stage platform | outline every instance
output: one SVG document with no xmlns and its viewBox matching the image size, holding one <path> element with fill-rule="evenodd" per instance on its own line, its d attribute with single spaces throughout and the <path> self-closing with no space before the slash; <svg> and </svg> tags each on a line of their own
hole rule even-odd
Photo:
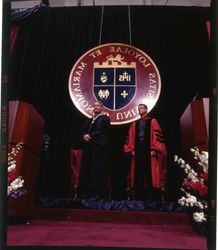
<svg viewBox="0 0 218 250">
<path fill-rule="evenodd" d="M 174 212 L 136 211 L 124 211 L 102 210 L 80 209 L 72 209 L 50 208 L 35 208 L 32 219 L 46 220 L 69 220 L 76 221 L 99 222 L 103 222 L 122 223 L 137 224 L 170 225 L 189 225 L 188 213 Z"/>
<path fill-rule="evenodd" d="M 70 249 L 110 249 L 154 249 L 207 250 L 207 242 L 206 237 L 200 236 L 192 229 L 187 212 L 174 204 L 155 204 L 155 211 L 147 203 L 139 201 L 107 201 L 60 199 L 53 200 L 49 199 L 43 199 L 43 206 L 41 200 L 36 202 L 32 217 L 27 223 L 10 225 L 8 227 L 8 245 L 17 247 L 26 246 L 36 246 L 57 248 L 64 247 L 70 247 Z"/>
</svg>

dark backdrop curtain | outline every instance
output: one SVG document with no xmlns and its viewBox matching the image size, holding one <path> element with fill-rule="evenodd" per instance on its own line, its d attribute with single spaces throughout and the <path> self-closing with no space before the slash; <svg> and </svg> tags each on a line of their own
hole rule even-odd
<svg viewBox="0 0 218 250">
<path fill-rule="evenodd" d="M 44 196 L 61 197 L 67 197 L 70 193 L 69 182 L 70 178 L 70 148 L 79 148 L 81 128 L 85 118 L 75 109 L 68 92 L 68 79 L 72 67 L 79 57 L 88 50 L 99 45 L 99 39 L 102 7 L 84 7 L 44 8 L 22 20 L 16 23 L 20 27 L 12 56 L 10 100 L 19 100 L 30 103 L 34 106 L 46 121 L 45 130 L 51 137 L 49 166 L 47 166 L 43 192 Z M 130 43 L 130 34 L 128 12 L 129 7 L 131 20 L 131 35 L 132 45 L 146 52 L 154 61 L 159 69 L 162 81 L 162 88 L 160 97 L 151 115 L 157 118 L 162 126 L 164 131 L 169 156 L 168 163 L 168 196 L 171 201 L 177 198 L 182 179 L 182 174 L 178 166 L 174 166 L 173 159 L 174 154 L 181 154 L 179 120 L 182 113 L 195 95 L 208 96 L 209 90 L 209 45 L 206 25 L 206 21 L 210 19 L 208 8 L 199 8 L 127 6 L 106 6 L 104 10 L 101 40 L 102 44 L 111 42 Z M 112 146 L 111 169 L 113 189 L 113 198 L 122 198 L 125 191 L 125 178 L 126 166 L 122 164 L 122 148 L 129 125 L 112 127 Z"/>
</svg>

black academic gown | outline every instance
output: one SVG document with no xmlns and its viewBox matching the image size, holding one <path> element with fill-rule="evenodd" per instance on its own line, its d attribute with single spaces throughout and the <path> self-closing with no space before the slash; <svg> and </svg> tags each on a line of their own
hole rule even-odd
<svg viewBox="0 0 218 250">
<path fill-rule="evenodd" d="M 94 120 L 90 119 L 85 123 L 83 131 L 82 136 L 86 134 L 90 134 L 91 138 L 92 138 L 90 142 L 83 142 L 83 155 L 81 164 L 79 185 L 80 195 L 88 195 L 89 197 L 96 196 L 96 195 L 104 198 L 107 194 L 107 184 L 109 155 L 109 151 L 110 147 L 109 148 L 110 121 L 109 117 L 105 115 L 101 115 Z"/>
</svg>

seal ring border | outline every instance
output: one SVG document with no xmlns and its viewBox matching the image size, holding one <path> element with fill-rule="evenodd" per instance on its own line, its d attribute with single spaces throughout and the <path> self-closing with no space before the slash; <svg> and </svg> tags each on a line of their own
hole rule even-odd
<svg viewBox="0 0 218 250">
<path fill-rule="evenodd" d="M 106 44 L 102 44 L 92 48 L 80 56 L 74 64 L 72 69 L 71 70 L 68 82 L 68 88 L 71 100 L 73 101 L 73 103 L 80 112 L 85 116 L 89 118 L 93 117 L 92 116 L 87 114 L 80 106 L 79 104 L 74 97 L 74 96 L 71 90 L 71 81 L 74 70 L 83 57 L 88 56 L 86 55 L 92 52 L 92 51 L 102 47 L 109 46 L 114 46 L 112 45 L 121 46 L 127 46 L 133 49 L 138 51 L 143 54 L 145 54 L 148 59 L 152 62 L 152 65 L 155 69 L 157 74 L 159 85 L 158 91 L 155 99 L 156 99 L 155 103 L 150 110 L 147 111 L 149 112 L 153 109 L 159 98 L 161 90 L 161 79 L 159 71 L 156 65 L 149 55 L 140 49 L 131 45 L 127 44 L 119 43 L 108 43 Z M 120 122 L 111 122 L 112 125 L 121 125 L 130 123 L 135 121 L 139 119 L 140 115 L 136 116 L 132 119 L 126 121 Z M 127 107 L 129 105 L 128 103 Z M 93 97 L 96 99 L 94 96 Z"/>
</svg>

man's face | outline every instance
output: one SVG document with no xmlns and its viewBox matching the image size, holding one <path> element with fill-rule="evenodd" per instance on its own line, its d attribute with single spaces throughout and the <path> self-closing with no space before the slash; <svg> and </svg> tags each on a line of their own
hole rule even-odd
<svg viewBox="0 0 218 250">
<path fill-rule="evenodd" d="M 142 105 L 139 105 L 138 108 L 139 115 L 142 116 L 147 114 L 147 108 Z"/>
<path fill-rule="evenodd" d="M 93 106 L 94 107 L 93 112 L 96 114 L 100 114 L 103 110 L 103 108 L 101 104 L 97 102 L 95 102 Z"/>
</svg>

